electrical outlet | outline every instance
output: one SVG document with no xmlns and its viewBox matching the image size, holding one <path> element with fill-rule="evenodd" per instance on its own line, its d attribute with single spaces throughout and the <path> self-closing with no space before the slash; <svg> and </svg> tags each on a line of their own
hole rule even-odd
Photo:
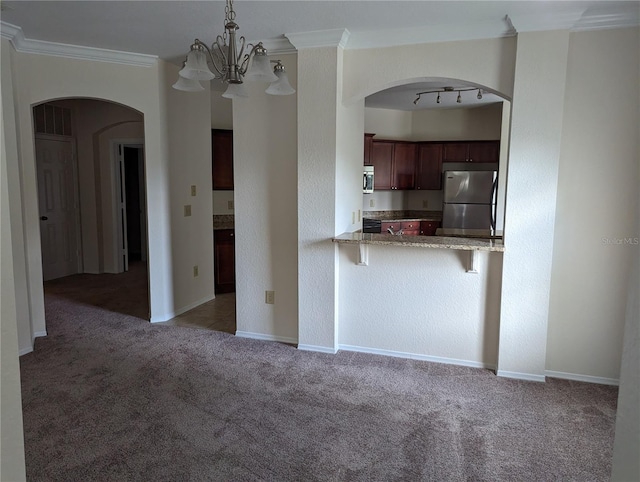
<svg viewBox="0 0 640 482">
<path fill-rule="evenodd" d="M 185 205 L 184 208 L 184 216 L 187 217 L 191 216 L 191 205 Z"/>
<path fill-rule="evenodd" d="M 234 210 L 234 202 L 233 200 L 229 200 L 228 203 L 228 209 L 230 210 Z"/>
<path fill-rule="evenodd" d="M 375 199 L 371 198 L 373 199 L 370 199 L 369 206 L 371 207 L 375 207 Z"/>
<path fill-rule="evenodd" d="M 199 272 L 198 271 L 198 266 L 196 265 L 194 266 L 193 267 L 193 275 L 194 277 L 198 277 Z"/>
<path fill-rule="evenodd" d="M 354 211 L 352 211 L 352 224 L 355 224 L 356 220 L 356 212 Z"/>
<path fill-rule="evenodd" d="M 196 196 L 196 185 L 191 185 L 191 196 Z"/>
<path fill-rule="evenodd" d="M 422 204 L 425 209 L 428 207 L 428 201 L 425 199 Z"/>
<path fill-rule="evenodd" d="M 268 304 L 275 304 L 275 291 L 265 291 L 265 303 Z"/>
<path fill-rule="evenodd" d="M 358 214 L 357 219 L 359 223 L 361 220 L 361 211 L 362 210 L 358 209 Z"/>
</svg>

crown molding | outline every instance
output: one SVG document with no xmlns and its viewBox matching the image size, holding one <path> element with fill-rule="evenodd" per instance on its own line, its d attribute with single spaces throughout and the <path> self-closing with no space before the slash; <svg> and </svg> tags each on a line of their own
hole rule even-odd
<svg viewBox="0 0 640 482">
<path fill-rule="evenodd" d="M 509 18 L 516 31 L 520 33 L 525 32 L 531 32 L 557 30 L 570 30 L 578 21 L 583 15 L 585 11 L 573 11 L 560 14 L 556 13 L 550 14 L 544 13 L 533 15 L 509 15 Z"/>
<path fill-rule="evenodd" d="M 606 29 L 617 28 L 636 27 L 640 24 L 640 20 L 637 13 L 627 12 L 622 13 L 602 14 L 591 14 L 583 17 L 576 23 L 572 29 L 572 31 L 582 31 Z"/>
<path fill-rule="evenodd" d="M 307 48 L 330 47 L 338 47 L 345 48 L 350 38 L 350 32 L 346 29 L 332 29 L 330 30 L 325 30 L 306 32 L 285 34 L 285 36 L 297 50 Z"/>
<path fill-rule="evenodd" d="M 283 37 L 284 38 L 271 39 L 261 41 L 263 45 L 267 50 L 269 55 L 279 55 L 296 53 L 298 51 L 296 49 L 288 39 Z M 252 42 L 255 44 L 256 42 Z"/>
<path fill-rule="evenodd" d="M 21 28 L 17 26 L 4 22 L 0 22 L 2 37 L 9 40 L 17 52 L 37 54 L 84 60 L 98 61 L 137 66 L 148 67 L 155 65 L 158 59 L 158 56 L 90 47 L 66 44 L 30 39 L 25 38 Z"/>
<path fill-rule="evenodd" d="M 347 47 L 349 49 L 358 49 L 379 48 L 429 43 L 509 37 L 517 34 L 511 25 L 506 18 L 494 21 L 463 25 L 459 24 L 435 25 L 425 27 L 394 29 L 379 31 L 362 32 L 354 33 L 350 36 Z"/>
</svg>

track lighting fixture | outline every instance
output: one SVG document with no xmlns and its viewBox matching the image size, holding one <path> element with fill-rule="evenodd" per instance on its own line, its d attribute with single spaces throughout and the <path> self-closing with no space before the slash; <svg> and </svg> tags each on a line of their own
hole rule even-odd
<svg viewBox="0 0 640 482">
<path fill-rule="evenodd" d="M 470 88 L 456 89 L 452 87 L 447 86 L 447 87 L 416 93 L 416 98 L 413 102 L 416 106 L 420 100 L 422 95 L 426 94 L 437 93 L 436 101 L 437 105 L 441 103 L 441 93 L 457 92 L 456 103 L 460 104 L 462 101 L 461 92 L 472 91 L 477 90 L 477 94 L 476 98 L 479 100 L 483 99 L 482 90 L 478 88 Z"/>
</svg>

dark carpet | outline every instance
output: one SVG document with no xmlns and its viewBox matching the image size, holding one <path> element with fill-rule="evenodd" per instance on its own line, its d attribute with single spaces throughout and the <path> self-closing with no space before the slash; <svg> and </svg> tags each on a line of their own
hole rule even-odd
<svg viewBox="0 0 640 482">
<path fill-rule="evenodd" d="M 546 384 L 497 378 L 492 371 L 348 352 L 331 355 L 299 351 L 292 346 L 237 338 L 220 332 L 150 324 L 138 318 L 73 300 L 58 293 L 46 294 L 46 312 L 49 337 L 37 339 L 35 351 L 21 358 L 27 474 L 30 481 L 111 481 L 292 480 L 525 481 L 574 480 L 583 482 L 610 479 L 617 387 L 549 379 Z"/>
</svg>

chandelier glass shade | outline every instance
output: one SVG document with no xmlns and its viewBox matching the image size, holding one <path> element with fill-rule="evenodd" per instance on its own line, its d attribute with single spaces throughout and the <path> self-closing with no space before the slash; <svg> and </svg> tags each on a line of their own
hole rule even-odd
<svg viewBox="0 0 640 482">
<path fill-rule="evenodd" d="M 295 93 L 295 89 L 289 83 L 284 66 L 279 60 L 275 61 L 270 60 L 266 49 L 260 41 L 256 44 L 247 44 L 243 35 L 236 39 L 236 31 L 240 28 L 235 22 L 235 12 L 233 8 L 233 0 L 226 0 L 225 17 L 225 30 L 222 36 L 218 36 L 210 48 L 197 38 L 192 45 L 182 68 L 179 72 L 179 79 L 173 86 L 176 90 L 190 91 L 205 90 L 199 82 L 217 79 L 229 85 L 222 97 L 230 98 L 249 97 L 244 81 L 268 82 L 272 84 L 265 90 L 270 95 L 289 95 Z M 276 64 L 272 71 L 271 63 Z M 245 47 L 250 50 L 245 54 Z M 209 67 L 213 66 L 215 73 Z"/>
</svg>

